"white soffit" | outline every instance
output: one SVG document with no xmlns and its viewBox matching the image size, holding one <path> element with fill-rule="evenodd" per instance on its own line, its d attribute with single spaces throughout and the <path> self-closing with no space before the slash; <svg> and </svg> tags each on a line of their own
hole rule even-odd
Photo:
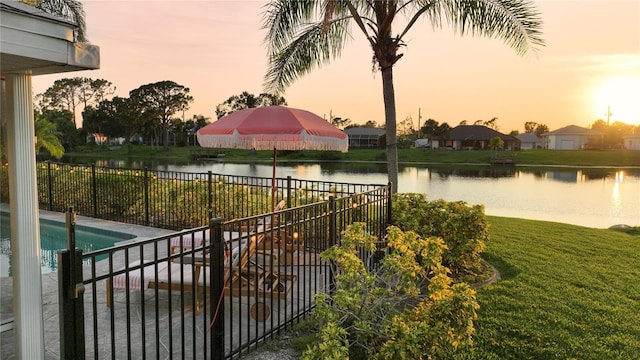
<svg viewBox="0 0 640 360">
<path fill-rule="evenodd" d="M 74 33 L 75 25 L 71 23 L 16 1 L 0 0 L 0 71 L 2 75 L 14 73 L 23 73 L 29 71 L 34 75 L 48 74 L 82 70 L 98 69 L 100 65 L 99 47 L 91 44 L 80 43 L 74 42 Z"/>
</svg>

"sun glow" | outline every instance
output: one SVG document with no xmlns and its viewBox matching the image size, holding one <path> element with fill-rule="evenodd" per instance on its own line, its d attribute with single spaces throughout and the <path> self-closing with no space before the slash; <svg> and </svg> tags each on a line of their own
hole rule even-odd
<svg viewBox="0 0 640 360">
<path fill-rule="evenodd" d="M 611 123 L 618 121 L 633 125 L 640 125 L 640 76 L 622 76 L 620 77 L 608 78 L 603 81 L 594 93 L 593 98 L 594 109 L 597 118 L 600 118 L 606 121 L 608 116 Z"/>
</svg>

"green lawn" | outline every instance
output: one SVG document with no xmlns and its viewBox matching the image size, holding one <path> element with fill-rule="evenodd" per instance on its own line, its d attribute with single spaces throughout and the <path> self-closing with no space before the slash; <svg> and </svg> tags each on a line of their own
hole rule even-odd
<svg viewBox="0 0 640 360">
<path fill-rule="evenodd" d="M 640 151 L 622 150 L 589 151 L 551 150 L 528 150 L 516 152 L 503 151 L 499 154 L 506 157 L 515 154 L 516 165 L 557 165 L 580 166 L 640 166 Z M 67 152 L 66 156 L 76 158 L 94 158 L 99 159 L 110 158 L 165 159 L 175 161 L 188 161 L 191 149 L 203 149 L 199 147 L 171 147 L 166 151 L 159 147 L 136 145 L 118 147 L 112 148 L 93 146 L 84 146 L 76 148 L 74 152 Z M 414 149 L 398 149 L 399 163 L 411 164 L 488 164 L 493 151 L 465 151 Z M 279 162 L 329 161 L 334 162 L 344 161 L 369 163 L 386 161 L 385 149 L 351 149 L 346 153 L 314 151 L 279 151 L 277 155 Z M 221 161 L 228 162 L 269 162 L 273 155 L 273 151 L 258 151 L 252 154 L 249 150 L 225 149 L 226 155 Z"/>
<path fill-rule="evenodd" d="M 640 237 L 612 230 L 588 228 L 564 224 L 489 216 L 491 237 L 483 257 L 499 269 L 501 280 L 479 290 L 477 296 L 481 307 L 476 325 L 474 359 L 640 359 Z"/>
</svg>

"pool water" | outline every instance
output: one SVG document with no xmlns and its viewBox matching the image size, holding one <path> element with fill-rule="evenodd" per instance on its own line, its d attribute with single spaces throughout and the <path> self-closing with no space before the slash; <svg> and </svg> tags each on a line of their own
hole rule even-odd
<svg viewBox="0 0 640 360">
<path fill-rule="evenodd" d="M 67 248 L 67 236 L 65 223 L 46 219 L 40 219 L 41 255 L 41 269 L 42 273 L 46 273 L 57 271 L 57 252 L 58 250 Z M 136 237 L 135 235 L 114 231 L 89 227 L 81 225 L 76 225 L 75 234 L 76 247 L 82 250 L 83 254 L 93 251 L 110 247 L 119 242 L 132 239 Z M 12 277 L 11 267 L 10 226 L 10 218 L 8 213 L 2 212 L 0 215 L 0 277 Z"/>
</svg>

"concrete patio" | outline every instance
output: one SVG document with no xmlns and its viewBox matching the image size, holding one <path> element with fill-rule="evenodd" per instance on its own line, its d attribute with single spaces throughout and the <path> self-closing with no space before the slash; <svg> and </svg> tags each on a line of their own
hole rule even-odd
<svg viewBox="0 0 640 360">
<path fill-rule="evenodd" d="M 94 349 L 100 358 L 141 358 L 143 352 L 149 357 L 170 358 L 183 353 L 187 356 L 192 356 L 194 352 L 200 357 L 203 353 L 203 341 L 207 334 L 212 307 L 208 303 L 205 312 L 193 313 L 193 294 L 187 292 L 183 298 L 179 292 L 157 291 L 146 289 L 142 297 L 140 291 L 131 291 L 128 309 L 126 292 L 115 292 L 113 310 L 106 306 L 106 293 L 105 280 L 95 283 L 97 333 L 94 338 L 92 307 L 93 301 L 93 289 L 88 285 L 84 296 L 85 318 L 85 332 L 87 355 L 93 357 Z M 264 322 L 256 321 L 250 317 L 250 308 L 257 301 L 249 297 L 225 297 L 225 342 L 226 352 L 264 334 L 298 312 L 300 307 L 308 307 L 313 300 L 313 294 L 324 286 L 325 276 L 314 271 L 315 255 L 306 255 L 304 262 L 308 266 L 297 266 L 289 268 L 299 277 L 293 284 L 293 295 L 285 300 L 261 299 L 269 308 L 271 314 Z M 58 273 L 42 274 L 45 359 L 60 359 L 60 350 L 58 290 Z M 0 278 L 0 313 L 4 331 L 0 333 L 0 359 L 14 359 L 14 333 L 10 321 L 12 317 L 12 278 Z M 76 224 L 137 235 L 133 242 L 167 235 L 174 232 L 167 230 L 113 222 L 78 216 Z M 41 218 L 64 222 L 64 214 L 40 210 Z M 124 268 L 124 258 L 114 257 L 114 269 Z M 111 321 L 113 317 L 116 346 L 111 345 Z M 150 246 L 143 251 L 145 259 L 153 258 L 153 250 Z M 98 261 L 95 266 L 104 270 L 107 261 Z M 130 257 L 129 261 L 137 260 Z M 85 279 L 90 275 L 86 272 Z"/>
</svg>

